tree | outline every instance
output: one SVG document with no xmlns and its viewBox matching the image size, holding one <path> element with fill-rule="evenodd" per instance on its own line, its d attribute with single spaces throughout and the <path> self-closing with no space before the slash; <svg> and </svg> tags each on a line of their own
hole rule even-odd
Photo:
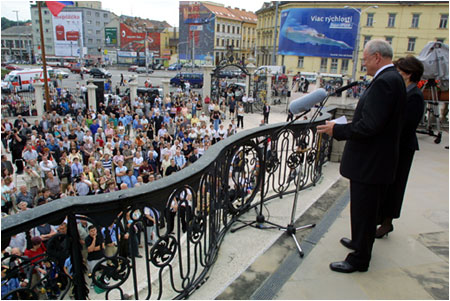
<svg viewBox="0 0 450 301">
<path fill-rule="evenodd" d="M 27 23 L 31 22 L 31 20 L 22 21 L 16 22 L 18 21 L 9 20 L 9 19 L 5 17 L 1 17 L 1 30 L 4 30 L 11 27 L 19 25 L 20 26 L 22 26 L 26 24 Z"/>
</svg>

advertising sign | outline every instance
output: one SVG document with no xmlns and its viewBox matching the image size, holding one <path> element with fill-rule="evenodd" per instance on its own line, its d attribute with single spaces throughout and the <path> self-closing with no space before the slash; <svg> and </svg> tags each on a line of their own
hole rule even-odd
<svg viewBox="0 0 450 301">
<path fill-rule="evenodd" d="M 359 26 L 359 13 L 351 9 L 334 9 L 300 8 L 283 10 L 281 14 L 280 33 L 278 54 L 285 55 L 307 56 L 341 58 L 351 58 L 354 50 L 358 26 Z"/>
<path fill-rule="evenodd" d="M 82 16 L 82 12 L 73 12 L 61 11 L 58 16 L 52 16 L 53 20 L 54 44 L 55 56 L 76 56 L 80 54 L 80 47 L 83 47 Z"/>
<path fill-rule="evenodd" d="M 108 46 L 113 46 L 117 45 L 117 28 L 105 28 L 105 44 Z"/>
<path fill-rule="evenodd" d="M 156 32 L 147 33 L 143 32 L 134 32 L 130 27 L 123 23 L 121 23 L 120 26 L 121 39 L 120 40 L 120 46 L 121 50 L 136 51 L 145 51 L 145 39 L 147 39 L 148 50 L 159 51 L 160 47 L 160 33 Z"/>
<path fill-rule="evenodd" d="M 204 60 L 208 53 L 214 53 L 215 18 L 213 13 L 204 6 L 201 2 L 195 1 L 180 1 L 179 12 L 180 35 L 179 36 L 179 58 L 183 60 L 191 60 L 193 52 L 196 60 Z"/>
</svg>

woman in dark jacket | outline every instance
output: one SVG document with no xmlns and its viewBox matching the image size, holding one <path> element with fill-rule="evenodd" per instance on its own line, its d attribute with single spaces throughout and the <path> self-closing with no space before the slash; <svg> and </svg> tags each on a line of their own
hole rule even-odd
<svg viewBox="0 0 450 301">
<path fill-rule="evenodd" d="M 424 113 L 424 100 L 423 95 L 417 84 L 420 80 L 424 70 L 423 64 L 413 56 L 406 56 L 408 57 L 398 59 L 394 64 L 404 80 L 407 88 L 407 102 L 406 109 L 404 113 L 404 122 L 401 134 L 399 146 L 399 158 L 396 177 L 393 183 L 389 186 L 386 199 L 380 208 L 380 217 L 381 225 L 376 232 L 376 238 L 381 238 L 393 230 L 392 220 L 400 217 L 400 213 L 409 173 L 412 163 L 415 151 L 419 149 L 416 131 L 418 125 Z"/>
</svg>

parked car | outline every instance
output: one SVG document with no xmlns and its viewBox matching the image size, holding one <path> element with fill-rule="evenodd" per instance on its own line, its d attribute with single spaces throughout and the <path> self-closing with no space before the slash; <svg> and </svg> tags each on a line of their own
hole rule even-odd
<svg viewBox="0 0 450 301">
<path fill-rule="evenodd" d="M 59 78 L 60 74 L 63 78 L 67 78 L 69 77 L 69 73 L 66 72 L 60 69 L 55 69 L 53 72 L 53 74 L 55 78 Z"/>
<path fill-rule="evenodd" d="M 139 74 L 142 73 L 146 73 L 147 71 L 146 67 L 140 67 L 136 68 L 135 72 Z M 148 70 L 148 73 L 153 73 L 153 71 L 150 67 Z"/>
<path fill-rule="evenodd" d="M 22 70 L 24 69 L 16 65 L 11 64 L 6 66 L 5 65 L 5 69 L 12 70 Z"/>
<path fill-rule="evenodd" d="M 132 65 L 128 67 L 128 71 L 131 72 L 135 72 L 136 70 L 139 66 L 135 65 Z"/>
<path fill-rule="evenodd" d="M 108 71 L 102 68 L 92 68 L 90 71 L 90 75 L 95 78 L 111 78 L 112 76 L 112 74 Z"/>
<path fill-rule="evenodd" d="M 161 88 L 152 88 L 138 87 L 137 90 L 137 95 L 138 95 L 142 94 L 143 96 L 146 92 L 149 95 L 155 94 L 153 95 L 159 95 L 161 98 L 163 95 L 163 89 Z M 130 95 L 130 89 L 128 88 L 123 92 L 125 93 L 118 95 L 121 97 Z"/>
<path fill-rule="evenodd" d="M 168 68 L 168 70 L 172 71 L 176 70 L 180 70 L 184 67 L 183 66 L 182 64 L 174 63 L 175 64 L 171 64 Z"/>
<path fill-rule="evenodd" d="M 85 68 L 86 67 L 81 67 L 80 64 L 72 64 L 69 66 L 69 70 L 73 73 L 79 74 L 81 73 L 85 74 L 89 73 L 89 69 Z"/>
<path fill-rule="evenodd" d="M 158 64 L 154 64 L 152 68 L 154 70 L 164 70 L 164 65 L 163 65 L 159 63 Z"/>
<path fill-rule="evenodd" d="M 188 81 L 193 88 L 202 88 L 203 86 L 203 74 L 201 73 L 179 73 L 169 81 L 172 86 L 179 86 L 181 82 L 181 80 Z"/>
<path fill-rule="evenodd" d="M 187 69 L 192 68 L 192 63 L 187 63 L 182 66 Z M 196 64 L 195 63 L 194 68 L 200 68 L 200 66 Z"/>
</svg>

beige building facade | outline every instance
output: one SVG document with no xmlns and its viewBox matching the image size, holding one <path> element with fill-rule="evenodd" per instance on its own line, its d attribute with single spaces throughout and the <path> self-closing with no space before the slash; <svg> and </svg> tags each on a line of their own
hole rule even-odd
<svg viewBox="0 0 450 301">
<path fill-rule="evenodd" d="M 449 33 L 448 28 L 449 2 L 430 1 L 424 2 L 413 1 L 377 2 L 340 2 L 334 1 L 330 2 L 322 1 L 315 2 L 285 1 L 279 1 L 277 10 L 277 3 L 273 1 L 264 3 L 263 7 L 256 12 L 258 19 L 256 31 L 256 59 L 257 65 L 272 65 L 274 54 L 276 65 L 286 65 L 286 73 L 309 72 L 333 73 L 351 77 L 353 66 L 353 59 L 348 59 L 305 56 L 277 55 L 280 25 L 280 16 L 283 10 L 295 8 L 328 8 L 357 9 L 360 13 L 360 19 L 359 52 L 356 71 L 356 80 L 365 75 L 365 70 L 361 65 L 362 53 L 365 43 L 372 39 L 385 39 L 392 45 L 394 52 L 394 59 L 408 55 L 418 55 L 427 43 L 431 41 L 440 41 L 448 45 Z M 278 18 L 274 12 L 278 11 Z"/>
</svg>

